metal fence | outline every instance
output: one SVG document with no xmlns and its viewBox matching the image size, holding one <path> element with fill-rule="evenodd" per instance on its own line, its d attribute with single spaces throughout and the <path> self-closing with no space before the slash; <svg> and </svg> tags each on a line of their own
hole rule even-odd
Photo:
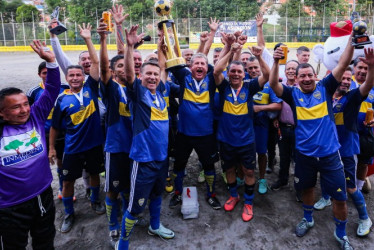
<svg viewBox="0 0 374 250">
<path fill-rule="evenodd" d="M 264 35 L 267 42 L 324 42 L 330 35 L 329 23 L 347 19 L 347 17 L 337 16 L 335 17 L 320 17 L 292 18 L 279 18 L 275 24 L 264 23 Z M 49 34 L 46 22 L 41 22 L 39 23 L 1 23 L 0 32 L 0 46 L 27 46 L 34 39 L 45 40 L 48 45 Z M 208 24 L 209 18 L 186 18 L 182 19 L 174 19 L 180 39 L 180 44 L 189 44 L 190 40 L 190 35 L 209 30 Z M 156 43 L 157 39 L 157 27 L 158 19 L 145 19 L 140 21 L 128 20 L 124 23 L 124 28 L 136 24 L 140 25 L 139 30 L 153 37 L 151 43 Z M 85 44 L 79 35 L 78 27 L 76 23 L 65 23 L 65 25 L 69 30 L 59 36 L 62 45 L 74 45 Z M 361 17 L 368 25 L 368 34 L 374 34 L 373 29 L 374 15 Z M 109 44 L 115 44 L 115 34 L 112 33 L 109 37 Z M 99 38 L 96 32 L 93 32 L 93 42 L 99 44 Z M 98 22 L 94 17 L 92 23 L 95 29 Z M 227 21 L 235 21 L 235 18 L 221 18 Z"/>
</svg>

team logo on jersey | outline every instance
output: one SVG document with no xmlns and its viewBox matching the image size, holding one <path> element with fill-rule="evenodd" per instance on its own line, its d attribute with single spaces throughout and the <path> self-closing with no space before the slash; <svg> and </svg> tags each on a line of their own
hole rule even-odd
<svg viewBox="0 0 374 250">
<path fill-rule="evenodd" d="M 139 199 L 138 202 L 139 206 L 143 206 L 143 205 L 145 201 L 145 199 L 143 198 Z"/>
<path fill-rule="evenodd" d="M 118 186 L 120 182 L 121 181 L 113 181 L 113 185 L 114 187 L 118 187 Z"/>
<path fill-rule="evenodd" d="M 243 100 L 245 99 L 246 95 L 245 93 L 240 93 L 239 97 Z"/>
<path fill-rule="evenodd" d="M 338 111 L 342 110 L 341 109 L 343 104 L 341 103 L 339 103 L 335 105 L 335 109 Z"/>
<path fill-rule="evenodd" d="M 299 183 L 299 178 L 298 177 L 294 177 L 294 181 L 295 183 Z"/>
<path fill-rule="evenodd" d="M 319 100 L 320 98 L 321 100 L 321 92 L 319 91 L 315 91 L 313 94 L 314 97 Z"/>
<path fill-rule="evenodd" d="M 67 170 L 63 170 L 63 175 L 67 176 L 66 175 L 70 172 Z"/>
<path fill-rule="evenodd" d="M 34 157 L 38 155 L 44 151 L 44 148 L 42 143 L 40 134 L 33 127 L 30 131 L 20 134 L 12 136 L 4 137 L 1 139 L 0 154 L 1 160 L 3 166 L 10 166 L 24 161 Z"/>
<path fill-rule="evenodd" d="M 85 91 L 83 94 L 84 97 L 89 98 L 90 96 L 88 91 Z"/>
<path fill-rule="evenodd" d="M 374 97 L 372 94 L 369 94 L 368 97 L 368 99 L 372 100 Z"/>
<path fill-rule="evenodd" d="M 70 108 L 74 107 L 73 103 L 72 105 L 71 103 L 69 107 Z"/>
<path fill-rule="evenodd" d="M 202 89 L 206 89 L 207 88 L 207 84 L 204 82 L 201 86 Z"/>
</svg>

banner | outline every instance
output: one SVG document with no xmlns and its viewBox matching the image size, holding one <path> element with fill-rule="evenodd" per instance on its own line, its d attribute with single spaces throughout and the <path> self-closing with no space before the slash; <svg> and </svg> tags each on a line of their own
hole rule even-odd
<svg viewBox="0 0 374 250">
<path fill-rule="evenodd" d="M 239 30 L 242 31 L 242 35 L 247 35 L 247 42 L 256 42 L 257 40 L 257 29 L 256 22 L 257 21 L 254 20 L 250 21 L 243 22 L 231 21 L 225 21 L 221 22 L 221 24 L 215 35 L 214 42 L 215 43 L 220 43 L 220 36 L 221 38 L 220 32 L 231 33 L 233 33 Z"/>
</svg>

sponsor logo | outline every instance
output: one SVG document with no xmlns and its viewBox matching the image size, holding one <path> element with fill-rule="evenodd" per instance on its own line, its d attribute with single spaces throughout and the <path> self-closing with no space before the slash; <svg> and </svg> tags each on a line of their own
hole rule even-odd
<svg viewBox="0 0 374 250">
<path fill-rule="evenodd" d="M 138 202 L 139 206 L 143 206 L 143 205 L 145 201 L 145 199 L 143 198 L 139 199 Z"/>
</svg>

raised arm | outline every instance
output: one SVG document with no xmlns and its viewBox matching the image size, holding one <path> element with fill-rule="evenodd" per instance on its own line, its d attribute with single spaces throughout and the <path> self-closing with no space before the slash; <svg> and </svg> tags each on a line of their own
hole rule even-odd
<svg viewBox="0 0 374 250">
<path fill-rule="evenodd" d="M 208 20 L 209 29 L 210 27 L 210 32 L 208 35 L 208 39 L 206 43 L 204 49 L 203 54 L 208 55 L 212 44 L 214 40 L 215 34 L 220 25 L 220 21 L 215 18 L 213 20 L 212 16 L 210 19 L 210 23 Z"/>
<path fill-rule="evenodd" d="M 222 59 L 224 55 L 225 55 L 230 51 L 231 47 L 231 46 L 235 41 L 236 40 L 234 35 L 233 34 L 229 34 L 222 32 L 221 33 L 221 42 L 225 45 L 219 56 L 218 61 Z"/>
<path fill-rule="evenodd" d="M 242 46 L 240 47 L 243 48 L 243 47 L 247 41 L 247 36 L 245 35 L 240 35 L 237 39 L 237 43 Z M 233 54 L 233 59 L 231 60 L 236 61 L 240 61 L 241 53 L 242 49 L 238 50 Z"/>
<path fill-rule="evenodd" d="M 126 38 L 127 48 L 125 51 L 124 60 L 125 58 L 125 72 L 127 84 L 131 87 L 135 79 L 134 60 L 133 58 L 134 46 L 138 41 L 137 31 L 138 27 L 138 25 L 136 25 L 131 27 L 130 31 L 129 32 L 126 28 L 125 30 Z"/>
<path fill-rule="evenodd" d="M 109 10 L 115 22 L 116 40 L 117 50 L 117 54 L 119 55 L 123 55 L 124 53 L 124 41 L 122 25 L 124 20 L 128 17 L 129 14 L 123 14 L 123 6 L 121 5 L 115 4 L 117 5 L 113 6 L 111 10 Z"/>
<path fill-rule="evenodd" d="M 337 66 L 332 70 L 332 73 L 335 79 L 339 82 L 341 82 L 342 78 L 343 75 L 346 69 L 349 65 L 352 59 L 354 51 L 354 47 L 351 44 L 351 39 L 353 32 L 352 33 L 348 40 L 347 45 L 342 55 L 341 56 Z"/>
<path fill-rule="evenodd" d="M 229 63 L 230 59 L 232 56 L 232 55 L 236 53 L 236 51 L 241 50 L 241 45 L 237 43 L 233 43 L 229 51 L 224 55 L 222 59 L 217 62 L 214 68 L 214 72 L 213 73 L 216 85 L 219 86 L 224 79 L 224 75 L 221 73 L 225 70 Z"/>
<path fill-rule="evenodd" d="M 106 22 L 105 24 L 103 17 L 102 19 L 101 17 L 99 26 L 97 29 L 97 33 L 99 34 L 100 38 L 100 76 L 101 80 L 105 85 L 109 82 L 111 75 L 109 64 L 109 60 L 107 50 L 107 34 L 106 32 L 107 26 Z M 117 47 L 118 49 L 118 45 L 117 43 Z"/>
<path fill-rule="evenodd" d="M 205 31 L 200 34 L 200 43 L 196 53 L 204 53 L 206 55 L 208 55 L 203 52 L 205 51 L 204 50 L 205 46 L 209 38 L 208 36 L 208 32 L 206 31 Z"/>
<path fill-rule="evenodd" d="M 279 46 L 274 52 L 273 58 L 274 56 L 274 62 L 270 73 L 269 82 L 270 86 L 274 92 L 278 97 L 282 96 L 283 92 L 283 85 L 280 81 L 279 83 L 279 60 L 284 56 L 283 51 Z"/>
<path fill-rule="evenodd" d="M 250 48 L 251 51 L 254 56 L 258 59 L 262 74 L 258 79 L 259 84 L 261 88 L 262 88 L 269 79 L 269 76 L 270 70 L 268 66 L 264 60 L 263 61 L 262 55 L 263 47 L 253 46 L 254 47 Z"/>
<path fill-rule="evenodd" d="M 165 83 L 166 83 L 167 78 L 166 65 L 166 58 L 165 51 L 166 47 L 164 43 L 164 39 L 163 36 L 159 36 L 158 41 L 157 53 L 158 57 L 158 61 L 160 68 L 160 73 L 161 71 L 160 77 L 161 81 Z M 162 33 L 163 35 L 163 32 Z"/>
<path fill-rule="evenodd" d="M 52 48 L 56 57 L 57 62 L 59 65 L 63 73 L 66 75 L 68 66 L 72 65 L 72 63 L 71 61 L 63 51 L 60 44 L 58 37 L 55 34 L 51 33 L 50 34 L 50 39 Z M 56 18 L 55 20 L 54 18 L 49 25 L 48 27 L 51 27 L 52 24 L 57 22 Z"/>
<path fill-rule="evenodd" d="M 368 72 L 366 77 L 366 81 L 361 85 L 359 89 L 362 96 L 367 96 L 372 88 L 374 87 L 374 49 L 372 48 L 365 48 L 364 50 L 365 56 L 364 58 L 360 58 L 361 61 L 368 65 Z"/>
<path fill-rule="evenodd" d="M 263 32 L 263 26 L 264 20 L 263 15 L 262 13 L 258 13 L 255 18 L 256 19 L 257 33 L 257 45 L 261 47 L 265 47 L 265 42 Z"/>
<path fill-rule="evenodd" d="M 91 30 L 92 26 L 88 23 L 87 26 L 84 22 L 82 25 L 78 25 L 80 32 L 81 37 L 83 38 L 87 46 L 87 47 L 91 61 L 90 74 L 91 77 L 97 81 L 99 80 L 99 60 L 95 49 L 91 39 Z"/>
</svg>

